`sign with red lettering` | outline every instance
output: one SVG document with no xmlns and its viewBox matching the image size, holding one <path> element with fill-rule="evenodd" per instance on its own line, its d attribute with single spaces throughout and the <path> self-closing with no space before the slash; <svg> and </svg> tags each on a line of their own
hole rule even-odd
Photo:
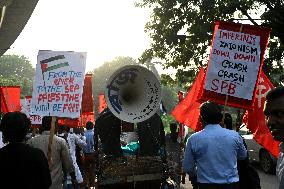
<svg viewBox="0 0 284 189">
<path fill-rule="evenodd" d="M 21 99 L 21 112 L 25 113 L 30 120 L 32 125 L 38 125 L 42 124 L 42 116 L 38 115 L 30 115 L 30 108 L 32 97 L 30 96 L 26 96 L 25 99 Z"/>
<path fill-rule="evenodd" d="M 261 66 L 262 66 L 264 59 L 264 53 L 268 43 L 268 40 L 271 29 L 260 26 L 256 26 L 244 24 L 219 21 L 215 23 L 212 47 L 208 64 L 204 88 L 201 92 L 200 97 L 201 100 L 210 100 L 220 104 L 227 102 L 226 106 L 231 106 L 239 108 L 253 109 L 253 103 L 256 90 L 256 84 L 258 80 Z"/>
<path fill-rule="evenodd" d="M 248 34 L 249 33 L 236 32 L 222 29 L 218 29 L 215 33 L 214 41 L 211 52 L 210 58 L 205 85 L 205 89 L 211 91 L 236 97 L 251 100 L 252 98 L 259 70 L 260 64 L 260 36 Z"/>
<path fill-rule="evenodd" d="M 31 104 L 31 115 L 51 116 L 64 117 L 76 118 L 80 117 L 81 104 L 82 98 L 84 78 L 85 74 L 86 58 L 86 53 L 82 52 L 58 51 L 39 51 L 38 56 L 38 60 L 36 68 L 36 73 Z"/>
</svg>

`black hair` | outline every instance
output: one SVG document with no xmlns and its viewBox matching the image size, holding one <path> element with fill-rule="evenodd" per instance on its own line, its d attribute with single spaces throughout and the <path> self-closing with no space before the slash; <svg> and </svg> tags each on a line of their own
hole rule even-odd
<svg viewBox="0 0 284 189">
<path fill-rule="evenodd" d="M 94 128 L 94 124 L 90 121 L 89 120 L 86 124 L 86 129 L 88 130 L 92 130 Z"/>
<path fill-rule="evenodd" d="M 170 137 L 172 141 L 173 142 L 177 142 L 178 135 L 177 128 L 177 124 L 175 123 L 170 123 L 170 128 L 171 134 L 170 132 Z"/>
<path fill-rule="evenodd" d="M 224 122 L 224 123 L 227 129 L 232 130 L 233 129 L 232 126 L 232 117 L 230 113 L 225 113 Z"/>
<path fill-rule="evenodd" d="M 222 120 L 223 115 L 222 114 L 222 110 L 220 105 L 219 107 L 219 105 L 209 101 L 202 103 L 200 107 L 200 114 L 202 119 L 205 123 L 206 124 L 219 124 Z"/>
<path fill-rule="evenodd" d="M 4 115 L 1 121 L 0 129 L 3 133 L 3 136 L 5 140 L 12 143 L 15 142 L 20 142 L 24 141 L 25 137 L 29 130 L 31 125 L 31 123 L 27 116 L 24 113 L 16 111 L 17 112 L 9 112 L 5 114 Z"/>
<path fill-rule="evenodd" d="M 51 125 L 52 117 L 50 116 L 44 116 L 42 119 L 42 124 L 39 130 L 40 134 L 41 133 L 44 131 L 49 131 L 51 129 Z"/>
<path fill-rule="evenodd" d="M 175 123 L 170 123 L 170 130 L 172 131 L 176 131 L 177 127 L 177 124 Z"/>
<path fill-rule="evenodd" d="M 267 93 L 266 97 L 266 101 L 268 102 L 275 99 L 283 96 L 284 98 L 284 87 L 282 86 L 280 87 L 278 87 L 271 90 Z"/>
</svg>

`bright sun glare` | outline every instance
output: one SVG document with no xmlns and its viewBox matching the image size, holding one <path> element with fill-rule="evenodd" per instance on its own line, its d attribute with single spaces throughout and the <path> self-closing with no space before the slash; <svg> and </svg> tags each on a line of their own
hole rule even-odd
<svg viewBox="0 0 284 189">
<path fill-rule="evenodd" d="M 144 32 L 144 25 L 149 19 L 149 11 L 145 9 L 134 7 L 135 0 L 105 0 L 101 1 L 93 0 L 39 0 L 39 1 L 30 19 L 22 32 L 10 49 L 5 54 L 14 54 L 23 55 L 27 57 L 31 60 L 34 67 L 37 61 L 37 56 L 38 50 L 70 51 L 87 52 L 87 66 L 86 71 L 89 71 L 99 66 L 105 61 L 109 61 L 118 56 L 129 56 L 137 59 L 147 47 L 149 47 L 150 41 L 148 36 Z"/>
</svg>

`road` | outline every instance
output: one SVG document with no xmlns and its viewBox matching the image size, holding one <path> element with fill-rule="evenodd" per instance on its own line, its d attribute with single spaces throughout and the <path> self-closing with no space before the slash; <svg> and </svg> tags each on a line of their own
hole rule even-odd
<svg viewBox="0 0 284 189">
<path fill-rule="evenodd" d="M 261 187 L 261 189 L 278 189 L 279 186 L 278 185 L 276 175 L 267 174 L 263 172 L 258 164 L 253 164 L 253 165 L 256 169 L 257 170 L 260 177 Z M 189 181 L 188 182 L 188 177 L 186 178 L 186 182 L 185 184 L 181 184 L 181 189 L 192 189 L 192 187 Z"/>
</svg>

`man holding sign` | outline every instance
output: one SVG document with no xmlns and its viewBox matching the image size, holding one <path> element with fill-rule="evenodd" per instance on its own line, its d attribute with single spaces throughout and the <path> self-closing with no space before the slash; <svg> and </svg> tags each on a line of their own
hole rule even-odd
<svg viewBox="0 0 284 189">
<path fill-rule="evenodd" d="M 191 177 L 197 176 L 197 180 L 199 189 L 239 189 L 239 177 L 237 167 L 237 159 L 241 160 L 247 158 L 247 152 L 241 137 L 237 132 L 223 128 L 219 124 L 222 119 L 222 115 L 220 106 L 209 101 L 204 103 L 200 107 L 200 115 L 204 128 L 203 130 L 190 136 L 187 142 L 183 164 L 184 170 Z"/>
</svg>

